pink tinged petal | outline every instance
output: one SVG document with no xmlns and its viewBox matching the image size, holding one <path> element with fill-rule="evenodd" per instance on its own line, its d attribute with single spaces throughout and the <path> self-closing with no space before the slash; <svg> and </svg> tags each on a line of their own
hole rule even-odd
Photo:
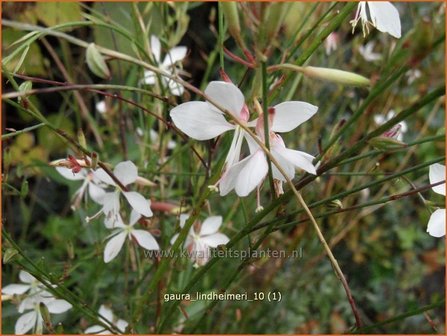
<svg viewBox="0 0 447 336">
<path fill-rule="evenodd" d="M 438 163 L 430 165 L 429 170 L 429 176 L 430 184 L 434 184 L 445 180 L 445 165 L 439 164 Z M 446 185 L 444 182 L 443 184 L 433 187 L 433 191 L 437 193 L 445 196 L 446 194 Z"/>
<path fill-rule="evenodd" d="M 148 250 L 159 250 L 159 246 L 157 242 L 153 236 L 148 232 L 143 230 L 132 230 L 131 233 L 132 236 L 137 242 L 140 246 Z"/>
<path fill-rule="evenodd" d="M 171 238 L 170 243 L 172 245 L 174 245 L 179 235 L 178 233 L 176 234 Z"/>
<path fill-rule="evenodd" d="M 254 189 L 260 184 L 265 177 L 268 171 L 268 166 L 265 155 L 262 151 L 259 151 L 249 157 L 244 168 L 243 167 L 238 176 L 236 181 L 235 190 L 237 195 L 241 197 L 245 197 Z"/>
<path fill-rule="evenodd" d="M 241 119 L 241 113 L 244 106 L 245 101 L 244 97 L 242 93 L 234 84 L 221 81 L 214 81 L 209 83 L 209 84 L 205 90 L 205 94 L 212 100 L 220 106 L 229 112 L 234 116 Z M 209 102 L 210 108 L 214 111 L 221 113 L 224 113 Z"/>
<path fill-rule="evenodd" d="M 30 330 L 36 325 L 37 319 L 37 313 L 36 311 L 32 311 L 27 313 L 20 316 L 15 325 L 15 334 L 20 335 L 27 333 Z"/>
<path fill-rule="evenodd" d="M 84 331 L 84 334 L 108 334 L 103 326 L 95 325 L 88 328 Z"/>
<path fill-rule="evenodd" d="M 92 182 L 91 181 L 88 185 L 89 194 L 92 200 L 97 203 L 99 204 L 103 204 L 104 195 L 106 194 L 105 190 L 98 186 Z"/>
<path fill-rule="evenodd" d="M 169 80 L 168 82 L 168 86 L 170 91 L 172 95 L 177 96 L 181 96 L 184 92 L 184 87 L 180 84 L 173 80 Z"/>
<path fill-rule="evenodd" d="M 211 216 L 206 219 L 202 224 L 201 229 L 199 235 L 202 236 L 209 235 L 217 232 L 222 223 L 222 217 L 220 216 Z"/>
<path fill-rule="evenodd" d="M 128 324 L 129 323 L 124 320 L 120 319 L 116 322 L 116 327 L 122 332 L 124 333 L 126 328 L 127 328 Z"/>
<path fill-rule="evenodd" d="M 56 167 L 56 169 L 60 175 L 62 175 L 65 179 L 72 180 L 81 180 L 85 179 L 86 175 L 84 170 L 81 170 L 79 173 L 75 174 L 73 173 L 71 169 L 64 167 Z"/>
<path fill-rule="evenodd" d="M 135 211 L 142 215 L 146 217 L 151 217 L 153 214 L 150 207 L 150 200 L 145 199 L 142 195 L 137 192 L 123 192 L 123 194 L 128 201 L 129 203 Z"/>
<path fill-rule="evenodd" d="M 182 61 L 185 57 L 187 53 L 187 48 L 184 46 L 177 46 L 179 47 L 175 47 L 169 51 L 166 55 L 162 65 L 162 67 L 168 67 L 176 63 L 177 62 Z"/>
<path fill-rule="evenodd" d="M 180 105 L 171 110 L 170 115 L 175 124 L 179 129 L 190 137 L 199 140 L 208 140 L 214 138 L 223 133 L 234 128 L 234 126 L 227 122 L 222 114 L 209 108 L 209 104 L 202 102 L 188 102 Z"/>
<path fill-rule="evenodd" d="M 72 308 L 72 305 L 68 302 L 64 300 L 58 299 L 57 299 L 46 304 L 47 307 L 50 313 L 54 314 L 58 314 L 63 313 Z"/>
<path fill-rule="evenodd" d="M 397 11 L 396 7 L 389 2 L 375 1 L 368 1 L 367 3 L 368 5 L 372 23 L 379 31 L 388 33 L 396 38 L 401 38 L 401 24 L 398 9 Z"/>
<path fill-rule="evenodd" d="M 123 245 L 127 235 L 126 232 L 121 232 L 109 240 L 105 248 L 104 253 L 104 263 L 108 263 L 116 257 L 120 251 Z"/>
<path fill-rule="evenodd" d="M 432 213 L 432 214 L 429 220 L 429 222 L 427 228 L 427 232 L 432 236 L 437 238 L 445 236 L 446 228 L 445 229 L 446 221 L 446 210 L 444 209 L 439 209 Z"/>
<path fill-rule="evenodd" d="M 20 270 L 19 277 L 20 281 L 24 282 L 25 283 L 30 283 L 36 280 L 36 278 L 27 272 L 22 270 L 21 272 Z"/>
<path fill-rule="evenodd" d="M 112 178 L 104 171 L 105 170 L 101 168 L 96 170 L 93 173 L 94 177 L 103 182 L 109 185 L 116 186 L 116 184 Z"/>
<path fill-rule="evenodd" d="M 104 305 L 101 305 L 99 311 L 100 316 L 101 314 L 101 318 L 106 320 L 106 322 L 112 323 L 113 321 L 113 312 L 111 309 Z"/>
<path fill-rule="evenodd" d="M 211 247 L 215 248 L 220 245 L 224 245 L 228 243 L 229 242 L 229 238 L 224 234 L 220 233 L 213 233 L 215 234 L 205 236 L 200 238 L 201 241 L 207 245 Z"/>
<path fill-rule="evenodd" d="M 127 185 L 135 182 L 138 176 L 138 170 L 134 163 L 130 161 L 125 161 L 117 164 L 114 170 L 114 174 L 118 179 L 124 186 L 128 186 Z"/>
<path fill-rule="evenodd" d="M 272 126 L 271 127 L 271 131 L 278 132 L 288 132 L 294 129 L 312 117 L 317 111 L 318 107 L 308 103 L 297 101 L 287 101 L 274 106 L 275 113 L 274 113 Z"/>
<path fill-rule="evenodd" d="M 30 289 L 30 286 L 28 285 L 15 284 L 11 284 L 6 286 L 1 290 L 2 294 L 9 295 L 19 295 L 23 294 Z"/>
<path fill-rule="evenodd" d="M 155 35 L 151 35 L 150 41 L 150 45 L 152 53 L 152 54 L 157 62 L 158 64 L 160 61 L 161 49 L 161 45 L 160 41 Z"/>
</svg>

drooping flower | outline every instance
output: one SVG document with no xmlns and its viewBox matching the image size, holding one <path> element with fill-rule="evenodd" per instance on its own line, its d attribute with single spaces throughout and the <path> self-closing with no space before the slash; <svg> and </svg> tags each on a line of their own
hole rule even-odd
<svg viewBox="0 0 447 336">
<path fill-rule="evenodd" d="M 46 287 L 30 274 L 24 271 L 20 271 L 19 277 L 23 284 L 11 284 L 2 288 L 2 300 L 8 299 L 14 296 L 20 296 L 21 301 L 18 308 L 18 312 L 22 314 L 16 322 L 15 327 L 15 334 L 21 335 L 26 333 L 31 330 L 33 334 L 41 334 L 43 330 L 43 318 L 40 311 L 40 304 L 45 304 L 50 314 L 61 314 L 72 308 L 71 304 L 64 300 L 56 299 L 50 292 L 46 291 Z M 25 313 L 24 312 L 28 310 L 32 310 Z"/>
<path fill-rule="evenodd" d="M 110 186 L 115 187 L 114 191 L 105 193 L 102 199 L 102 204 L 103 206 L 102 211 L 106 216 L 106 222 L 109 222 L 112 226 L 118 219 L 120 208 L 120 195 L 123 195 L 134 210 L 141 215 L 148 217 L 152 217 L 152 212 L 150 208 L 150 200 L 144 198 L 140 193 L 133 191 L 123 191 L 118 185 L 101 167 L 94 172 L 95 177 L 104 183 Z M 129 185 L 136 182 L 138 178 L 138 170 L 134 163 L 130 161 L 125 161 L 117 164 L 113 172 L 116 178 L 120 181 L 122 185 L 127 187 Z"/>
<path fill-rule="evenodd" d="M 104 250 L 104 262 L 107 263 L 114 259 L 119 253 L 126 239 L 127 238 L 132 240 L 145 249 L 150 250 L 159 250 L 159 245 L 155 239 L 148 231 L 144 230 L 134 229 L 135 225 L 142 216 L 135 211 L 132 211 L 130 217 L 130 221 L 128 225 L 124 224 L 123 220 L 119 214 L 117 216 L 117 220 L 113 223 L 105 222 L 107 228 L 114 229 L 113 233 L 108 237 L 111 237 Z"/>
<path fill-rule="evenodd" d="M 375 45 L 375 41 L 371 41 L 364 45 L 360 46 L 358 50 L 359 50 L 359 52 L 365 60 L 369 62 L 373 62 L 378 61 L 382 59 L 382 55 L 379 53 L 375 53 L 373 50 Z"/>
<path fill-rule="evenodd" d="M 114 314 L 112 310 L 104 305 L 101 305 L 99 311 L 100 318 L 113 325 L 122 333 L 124 333 L 126 328 L 127 328 L 128 324 L 125 320 L 117 318 Z M 101 325 L 93 325 L 84 331 L 85 334 L 92 334 L 101 335 L 110 334 L 110 332 Z"/>
<path fill-rule="evenodd" d="M 318 108 L 308 103 L 296 101 L 289 101 L 277 105 L 269 109 L 269 129 L 270 151 L 272 155 L 284 171 L 289 179 L 294 178 L 296 168 L 300 168 L 311 174 L 316 174 L 315 166 L 312 163 L 314 157 L 304 152 L 299 151 L 286 148 L 282 137 L 274 132 L 282 133 L 291 131 L 309 119 L 317 112 Z M 220 184 L 220 194 L 224 196 L 234 189 L 237 195 L 241 197 L 245 197 L 254 189 L 261 184 L 268 172 L 268 167 L 267 158 L 264 152 L 254 140 L 247 137 L 250 149 L 250 155 L 239 162 L 230 167 L 226 173 L 222 178 Z M 256 132 L 259 138 L 264 142 L 264 137 L 263 116 L 250 123 L 256 123 Z M 283 182 L 287 180 L 274 164 L 272 164 L 272 170 L 273 178 Z"/>
<path fill-rule="evenodd" d="M 383 1 L 360 1 L 358 5 L 354 20 L 350 22 L 354 30 L 359 20 L 362 20 L 362 28 L 364 37 L 369 31 L 369 25 L 371 25 L 382 32 L 388 33 L 396 38 L 401 38 L 401 24 L 398 10 L 396 8 L 392 3 Z"/>
<path fill-rule="evenodd" d="M 208 102 L 196 102 L 194 101 L 181 104 L 171 110 L 170 115 L 174 123 L 179 129 L 190 137 L 197 140 L 208 140 L 216 137 L 228 131 L 234 130 L 234 136 L 224 163 L 226 167 L 238 162 L 245 132 L 237 125 L 232 124 L 225 119 L 224 113 Z M 249 112 L 242 93 L 234 84 L 222 81 L 214 81 L 209 83 L 204 93 L 215 102 L 225 109 L 242 123 L 247 123 L 249 116 Z"/>
<path fill-rule="evenodd" d="M 408 128 L 406 121 L 402 121 L 397 124 L 390 130 L 384 134 L 385 136 L 392 137 L 398 140 L 399 141 L 403 141 L 403 134 L 407 132 Z M 387 116 L 379 115 L 375 115 L 374 118 L 375 123 L 380 126 L 388 121 L 393 118 L 396 114 L 394 110 L 390 110 L 386 115 Z"/>
<path fill-rule="evenodd" d="M 446 209 L 437 209 L 432 213 L 428 223 L 427 230 L 430 235 L 437 238 L 445 236 L 446 228 Z M 429 166 L 429 178 L 430 184 L 434 184 L 445 180 L 445 165 L 439 164 L 437 163 Z M 445 183 L 432 187 L 433 191 L 444 196 L 446 195 L 446 184 Z"/>
<path fill-rule="evenodd" d="M 161 45 L 160 41 L 156 36 L 152 35 L 150 41 L 151 51 L 155 61 L 159 69 L 167 74 L 172 75 L 177 75 L 181 69 L 177 68 L 178 63 L 182 61 L 185 57 L 187 53 L 187 48 L 183 46 L 178 46 L 173 48 L 167 53 L 161 62 Z M 161 80 L 162 84 L 170 90 L 171 94 L 178 96 L 182 95 L 184 91 L 184 87 L 171 79 L 161 76 Z M 154 85 L 157 81 L 157 75 L 153 72 L 149 70 L 145 70 L 144 75 L 144 83 L 148 85 Z"/>
<path fill-rule="evenodd" d="M 229 239 L 226 235 L 218 232 L 219 227 L 222 225 L 222 216 L 210 216 L 201 225 L 200 231 L 197 234 L 192 225 L 184 244 L 184 248 L 188 251 L 188 255 L 195 264 L 196 267 L 205 265 L 208 261 L 211 255 L 210 248 L 215 248 L 220 245 L 224 245 L 228 243 Z M 183 228 L 187 219 L 189 218 L 189 215 L 183 214 L 180 217 L 180 227 Z M 175 234 L 171 240 L 171 244 L 174 244 L 180 234 Z"/>
</svg>

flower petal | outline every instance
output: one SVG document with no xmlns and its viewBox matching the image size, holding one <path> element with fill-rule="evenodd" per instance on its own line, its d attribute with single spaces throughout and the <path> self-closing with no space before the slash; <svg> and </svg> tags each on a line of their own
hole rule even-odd
<svg viewBox="0 0 447 336">
<path fill-rule="evenodd" d="M 157 76 L 154 72 L 149 70 L 145 70 L 144 72 L 144 76 L 143 83 L 147 85 L 153 85 L 155 84 L 157 80 Z"/>
<path fill-rule="evenodd" d="M 25 271 L 21 270 L 19 274 L 19 280 L 25 283 L 30 283 L 36 280 L 36 278 L 29 273 Z"/>
<path fill-rule="evenodd" d="M 155 35 L 151 35 L 150 41 L 150 45 L 152 53 L 157 63 L 160 63 L 161 49 L 161 45 L 160 41 Z"/>
<path fill-rule="evenodd" d="M 105 328 L 99 325 L 95 325 L 88 328 L 84 331 L 84 334 L 93 334 L 97 335 L 108 334 L 108 332 L 106 332 Z"/>
<path fill-rule="evenodd" d="M 86 175 L 85 174 L 85 170 L 81 170 L 79 173 L 75 174 L 73 173 L 71 169 L 64 167 L 56 167 L 56 169 L 60 175 L 62 175 L 65 179 L 72 180 L 81 180 L 85 179 Z"/>
<path fill-rule="evenodd" d="M 109 185 L 116 186 L 116 184 L 113 180 L 104 170 L 104 169 L 101 168 L 96 170 L 93 173 L 94 177 L 103 182 Z"/>
<path fill-rule="evenodd" d="M 36 311 L 32 311 L 27 313 L 20 316 L 15 325 L 15 334 L 20 335 L 27 333 L 30 330 L 36 325 L 37 319 L 37 315 Z"/>
<path fill-rule="evenodd" d="M 133 230 L 132 229 L 131 234 L 140 246 L 148 250 L 158 250 L 160 249 L 158 244 L 154 237 L 148 232 L 143 230 Z"/>
<path fill-rule="evenodd" d="M 129 323 L 124 320 L 120 319 L 116 322 L 116 327 L 123 333 L 124 333 L 126 328 L 127 328 L 128 324 Z"/>
<path fill-rule="evenodd" d="M 199 234 L 200 236 L 209 235 L 217 232 L 222 223 L 222 217 L 220 216 L 212 216 L 205 219 L 205 220 L 202 224 L 201 229 Z"/>
<path fill-rule="evenodd" d="M 445 236 L 446 228 L 445 229 L 446 221 L 446 210 L 444 209 L 438 209 L 434 212 L 433 212 L 429 220 L 427 228 L 427 232 L 432 236 L 437 238 Z"/>
<path fill-rule="evenodd" d="M 53 314 L 58 314 L 63 313 L 72 308 L 72 305 L 68 302 L 66 300 L 58 299 L 56 300 L 54 300 L 47 303 L 46 304 L 47 307 L 49 312 Z"/>
<path fill-rule="evenodd" d="M 317 111 L 318 107 L 311 104 L 305 102 L 295 101 L 287 101 L 274 106 L 275 111 L 271 128 L 272 131 L 277 132 L 288 132 L 294 129 L 312 117 Z"/>
<path fill-rule="evenodd" d="M 296 167 L 302 169 L 311 174 L 316 175 L 316 169 L 312 162 L 314 158 L 313 156 L 301 151 L 294 150 L 286 148 L 285 148 L 281 151 L 281 155 L 285 159 L 291 163 Z"/>
<path fill-rule="evenodd" d="M 211 81 L 205 90 L 205 94 L 217 104 L 225 109 L 237 118 L 241 118 L 240 114 L 244 105 L 245 100 L 243 95 L 241 91 L 234 84 L 221 81 Z M 214 111 L 221 113 L 224 112 L 218 109 L 212 104 L 208 103 L 208 106 Z"/>
<path fill-rule="evenodd" d="M 101 319 L 106 320 L 106 322 L 112 323 L 113 321 L 113 312 L 111 309 L 104 305 L 101 305 L 99 311 L 98 311 L 101 316 Z"/>
<path fill-rule="evenodd" d="M 372 23 L 379 31 L 388 33 L 394 37 L 399 39 L 401 36 L 401 24 L 398 9 L 397 11 L 396 7 L 389 2 L 377 1 L 368 1 L 367 3 L 368 5 Z"/>
<path fill-rule="evenodd" d="M 183 46 L 177 46 L 170 50 L 166 55 L 162 65 L 163 67 L 167 67 L 171 66 L 177 62 L 182 61 L 185 57 L 187 53 L 187 47 Z"/>
<path fill-rule="evenodd" d="M 180 96 L 182 95 L 184 91 L 184 87 L 180 84 L 175 81 L 170 79 L 167 84 L 172 95 L 176 96 Z"/>
<path fill-rule="evenodd" d="M 109 240 L 104 250 L 104 263 L 108 263 L 116 257 L 120 251 L 123 245 L 126 238 L 127 233 L 123 231 L 115 236 Z"/>
<path fill-rule="evenodd" d="M 28 285 L 16 284 L 11 284 L 2 288 L 1 293 L 7 295 L 19 295 L 23 294 L 30 289 L 30 286 Z"/>
<path fill-rule="evenodd" d="M 429 170 L 429 176 L 430 184 L 434 184 L 441 181 L 445 180 L 445 165 L 444 165 L 438 163 L 430 165 Z M 432 188 L 434 192 L 445 196 L 446 194 L 446 183 L 439 185 Z"/>
<path fill-rule="evenodd" d="M 205 236 L 200 238 L 201 241 L 207 245 L 211 247 L 215 248 L 220 245 L 224 245 L 228 243 L 229 242 L 229 238 L 224 234 L 220 233 L 213 233 L 215 234 Z"/>
<path fill-rule="evenodd" d="M 114 174 L 118 179 L 124 186 L 128 186 L 127 185 L 135 182 L 138 176 L 138 170 L 134 163 L 131 161 L 125 161 L 117 164 L 114 170 Z"/>
<path fill-rule="evenodd" d="M 129 224 L 130 226 L 134 226 L 138 221 L 141 217 L 141 213 L 140 215 L 137 211 L 133 210 L 132 210 L 130 215 L 130 219 Z"/>
<path fill-rule="evenodd" d="M 187 214 L 180 214 L 179 220 L 179 224 L 181 228 L 183 228 L 187 220 L 190 216 Z"/>
<path fill-rule="evenodd" d="M 260 184 L 265 177 L 268 171 L 268 166 L 265 155 L 262 151 L 258 151 L 254 154 L 253 154 L 246 159 L 248 159 L 245 165 L 241 170 L 237 178 L 235 188 L 236 194 L 241 197 L 245 197 L 254 189 Z"/>
<path fill-rule="evenodd" d="M 95 184 L 96 183 L 90 182 L 88 185 L 89 194 L 92 200 L 97 203 L 99 204 L 103 204 L 104 195 L 106 194 L 105 190 Z"/>
<path fill-rule="evenodd" d="M 170 243 L 172 245 L 174 245 L 176 240 L 177 240 L 177 239 L 179 235 L 179 233 L 177 233 L 171 238 Z"/>
<path fill-rule="evenodd" d="M 135 211 L 142 215 L 146 217 L 151 217 L 153 214 L 150 207 L 150 200 L 145 199 L 142 195 L 137 192 L 123 192 L 124 197 L 125 196 L 129 203 Z"/>
<path fill-rule="evenodd" d="M 171 110 L 170 115 L 175 124 L 179 129 L 190 137 L 199 140 L 208 140 L 214 138 L 223 133 L 234 128 L 234 126 L 227 122 L 222 114 L 210 109 L 208 104 L 204 102 L 188 102 L 177 106 Z"/>
</svg>

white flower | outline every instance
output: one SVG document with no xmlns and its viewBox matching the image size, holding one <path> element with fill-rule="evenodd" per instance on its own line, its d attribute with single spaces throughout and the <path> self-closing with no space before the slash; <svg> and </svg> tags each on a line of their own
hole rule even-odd
<svg viewBox="0 0 447 336">
<path fill-rule="evenodd" d="M 366 61 L 370 62 L 374 62 L 382 59 L 382 55 L 379 53 L 377 53 L 373 52 L 374 46 L 375 46 L 375 42 L 371 41 L 365 45 L 360 46 L 358 50 L 359 50 L 359 52 Z"/>
<path fill-rule="evenodd" d="M 105 321 L 113 325 L 123 334 L 129 323 L 122 319 L 119 319 L 114 315 L 112 310 L 104 305 L 101 305 L 99 310 L 100 318 Z M 103 326 L 99 325 L 93 325 L 84 331 L 85 334 L 94 334 L 101 335 L 110 334 L 110 331 L 106 330 Z"/>
<path fill-rule="evenodd" d="M 174 123 L 179 129 L 190 137 L 197 140 L 209 140 L 231 130 L 235 131 L 232 142 L 225 161 L 225 166 L 231 165 L 239 161 L 240 153 L 245 132 L 238 126 L 228 122 L 222 112 L 209 102 L 196 102 L 194 101 L 181 104 L 171 110 L 170 115 Z M 246 123 L 249 117 L 249 113 L 243 94 L 234 84 L 222 81 L 214 81 L 209 83 L 204 93 L 211 99 L 229 112 L 242 123 Z"/>
<path fill-rule="evenodd" d="M 432 213 L 427 226 L 427 231 L 431 236 L 439 238 L 445 236 L 446 228 L 446 209 L 437 209 Z M 445 180 L 445 165 L 439 164 L 437 163 L 429 166 L 429 176 L 430 184 L 434 184 Z M 433 191 L 444 196 L 446 195 L 446 185 L 444 182 L 443 184 L 436 186 L 432 188 Z"/>
<path fill-rule="evenodd" d="M 316 174 L 316 170 L 312 162 L 314 157 L 306 153 L 286 148 L 282 137 L 274 132 L 288 132 L 294 129 L 304 122 L 311 118 L 317 111 L 318 107 L 312 105 L 304 102 L 296 101 L 289 101 L 277 105 L 269 109 L 270 150 L 272 155 L 284 171 L 290 180 L 295 176 L 295 169 L 300 168 L 312 174 Z M 241 161 L 231 166 L 223 176 L 220 182 L 220 192 L 221 196 L 228 194 L 231 190 L 235 189 L 236 194 L 241 197 L 247 196 L 251 191 L 262 183 L 268 171 L 268 165 L 266 156 L 264 152 L 253 139 L 247 137 L 250 149 L 250 155 Z M 252 123 L 257 122 L 256 131 L 260 139 L 264 141 L 263 117 L 251 122 Z M 279 171 L 273 163 L 272 165 L 272 173 L 274 178 L 281 181 L 286 181 L 285 177 Z"/>
<path fill-rule="evenodd" d="M 381 1 L 360 1 L 356 12 L 355 19 L 350 22 L 352 25 L 354 30 L 359 20 L 362 20 L 362 28 L 364 37 L 369 31 L 369 24 L 373 26 L 382 32 L 388 33 L 396 38 L 401 38 L 401 26 L 399 13 L 395 6 L 389 2 Z M 368 9 L 369 11 L 369 18 L 368 15 Z"/>
<path fill-rule="evenodd" d="M 149 250 L 159 250 L 159 246 L 155 239 L 148 231 L 135 229 L 134 226 L 142 216 L 135 211 L 132 211 L 130 217 L 129 225 L 125 225 L 120 215 L 117 215 L 117 220 L 113 224 L 106 222 L 106 226 L 111 229 L 115 228 L 114 232 L 108 237 L 113 236 L 108 242 L 104 250 L 104 262 L 107 263 L 114 259 L 119 253 L 126 239 L 127 238 L 136 241 L 142 248 Z"/>
<path fill-rule="evenodd" d="M 166 55 L 163 61 L 161 61 L 161 47 L 160 40 L 156 36 L 152 35 L 150 45 L 152 54 L 159 69 L 166 73 L 172 75 L 177 75 L 180 70 L 176 67 L 177 63 L 182 61 L 185 57 L 187 52 L 187 48 L 183 46 L 178 46 L 171 49 Z M 184 90 L 183 86 L 174 81 L 163 76 L 161 76 L 161 80 L 164 85 L 169 88 L 170 92 L 175 96 L 179 96 L 183 94 Z M 157 75 L 153 72 L 149 70 L 144 71 L 144 83 L 150 85 L 154 85 L 157 81 Z"/>
<path fill-rule="evenodd" d="M 399 141 L 403 141 L 403 134 L 407 132 L 408 128 L 407 124 L 405 121 L 401 121 L 396 125 L 391 130 L 394 135 L 395 132 L 397 136 L 392 136 L 394 137 Z M 396 113 L 395 112 L 394 110 L 390 110 L 387 114 L 386 116 L 379 115 L 375 115 L 374 118 L 375 123 L 380 126 L 381 125 L 385 123 L 394 117 Z M 398 126 L 398 129 L 395 129 L 396 126 Z"/>
<path fill-rule="evenodd" d="M 228 244 L 229 238 L 224 234 L 217 232 L 222 223 L 222 216 L 210 216 L 202 224 L 199 232 L 197 234 L 192 226 L 191 227 L 183 247 L 188 251 L 189 257 L 195 262 L 195 266 L 202 266 L 206 264 L 210 257 L 210 248 L 215 248 L 220 245 Z M 189 218 L 189 215 L 183 214 L 180 217 L 180 227 L 183 228 L 187 219 Z M 170 241 L 173 246 L 179 235 L 180 234 L 175 234 Z"/>
<path fill-rule="evenodd" d="M 72 308 L 71 304 L 64 300 L 57 299 L 50 293 L 46 291 L 44 285 L 28 273 L 24 271 L 20 271 L 19 276 L 20 280 L 25 284 L 11 284 L 2 288 L 2 299 L 10 297 L 10 296 L 17 295 L 24 296 L 18 308 L 18 312 L 24 314 L 20 316 L 15 325 L 15 334 L 19 335 L 24 334 L 33 329 L 33 334 L 41 334 L 43 330 L 43 318 L 41 315 L 39 307 L 41 303 L 45 304 L 49 312 L 53 314 L 61 314 Z M 24 313 L 27 310 L 33 310 L 28 312 Z"/>
<path fill-rule="evenodd" d="M 97 102 L 95 106 L 97 111 L 101 114 L 105 114 L 107 111 L 107 106 L 105 100 L 103 100 L 98 102 Z"/>
<path fill-rule="evenodd" d="M 71 169 L 64 167 L 56 167 L 56 170 L 65 178 L 69 180 L 79 181 L 83 180 L 82 184 L 78 190 L 74 193 L 73 198 L 73 207 L 74 209 L 78 208 L 86 190 L 88 189 L 88 193 L 91 199 L 98 204 L 102 204 L 103 198 L 106 193 L 104 189 L 103 190 L 104 185 L 94 176 L 93 170 L 82 168 L 78 173 L 74 174 Z"/>
<path fill-rule="evenodd" d="M 324 44 L 326 55 L 330 55 L 333 51 L 337 50 L 339 39 L 338 33 L 334 32 L 331 32 L 327 37 L 324 42 Z"/>
<path fill-rule="evenodd" d="M 152 212 L 150 208 L 150 200 L 146 199 L 140 194 L 138 192 L 130 191 L 123 191 L 107 173 L 102 168 L 94 171 L 94 176 L 101 181 L 108 185 L 115 187 L 115 191 L 111 192 L 106 192 L 102 200 L 102 204 L 103 206 L 102 211 L 106 216 L 106 227 L 108 221 L 112 225 L 118 219 L 120 208 L 120 194 L 122 194 L 127 200 L 133 209 L 138 213 L 144 216 L 148 217 L 152 216 Z M 127 186 L 135 182 L 138 177 L 138 170 L 134 163 L 130 161 L 125 161 L 117 164 L 113 172 L 116 178 L 120 181 L 123 186 Z"/>
</svg>

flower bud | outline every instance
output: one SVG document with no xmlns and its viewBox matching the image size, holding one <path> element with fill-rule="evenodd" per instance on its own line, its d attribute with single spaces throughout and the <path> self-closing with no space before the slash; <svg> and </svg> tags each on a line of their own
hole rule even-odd
<svg viewBox="0 0 447 336">
<path fill-rule="evenodd" d="M 16 249 L 12 248 L 6 248 L 3 254 L 3 263 L 6 264 L 15 259 L 18 254 L 18 252 Z"/>
<path fill-rule="evenodd" d="M 271 2 L 267 9 L 262 27 L 264 28 L 263 37 L 268 45 L 272 39 L 276 36 L 281 26 L 284 22 L 284 19 L 291 4 L 282 2 Z"/>
<path fill-rule="evenodd" d="M 48 330 L 52 330 L 53 329 L 52 326 L 50 314 L 47 306 L 42 302 L 40 302 L 39 305 L 39 310 L 45 325 Z"/>
<path fill-rule="evenodd" d="M 379 150 L 386 151 L 401 148 L 407 147 L 407 144 L 396 139 L 391 137 L 383 136 L 378 136 L 380 137 L 376 137 L 369 140 L 368 143 L 374 147 Z"/>
<path fill-rule="evenodd" d="M 90 43 L 86 51 L 86 61 L 89 68 L 95 75 L 101 78 L 106 79 L 110 79 L 111 75 L 110 71 L 103 57 L 97 49 L 95 43 Z"/>
<path fill-rule="evenodd" d="M 313 78 L 319 79 L 344 85 L 364 87 L 370 85 L 371 81 L 367 78 L 363 76 L 354 73 L 336 69 L 317 67 L 307 66 L 302 68 L 302 73 L 307 76 Z"/>
<path fill-rule="evenodd" d="M 243 46 L 244 44 L 240 34 L 241 31 L 240 26 L 237 6 L 237 2 L 230 1 L 232 2 L 221 2 L 220 5 L 224 15 L 226 21 L 228 25 L 228 29 L 230 33 L 240 46 Z"/>
</svg>

